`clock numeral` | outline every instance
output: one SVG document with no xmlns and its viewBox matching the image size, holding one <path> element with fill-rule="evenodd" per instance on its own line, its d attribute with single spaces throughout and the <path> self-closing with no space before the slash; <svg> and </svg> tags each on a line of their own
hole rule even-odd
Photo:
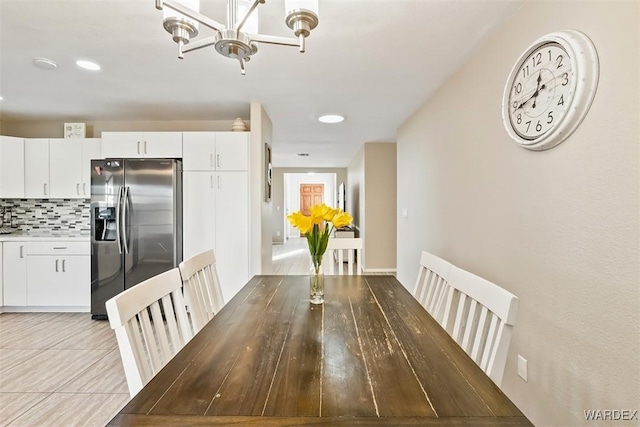
<svg viewBox="0 0 640 427">
<path fill-rule="evenodd" d="M 549 60 L 550 62 L 552 59 L 552 57 L 551 50 L 548 50 Z"/>
<path fill-rule="evenodd" d="M 529 132 L 529 128 L 531 123 L 531 121 L 528 121 L 524 123 L 527 124 L 527 128 L 526 130 L 527 134 Z"/>
<path fill-rule="evenodd" d="M 564 73 L 562 76 L 563 79 L 562 86 L 566 86 L 567 85 L 569 81 L 568 77 L 568 73 Z"/>
<path fill-rule="evenodd" d="M 515 90 L 516 94 L 517 94 L 521 93 L 522 89 L 522 85 L 523 84 L 519 83 L 515 86 Z"/>
<path fill-rule="evenodd" d="M 559 106 L 564 105 L 563 95 L 562 94 L 558 101 L 557 105 Z"/>
<path fill-rule="evenodd" d="M 535 128 L 537 132 L 540 132 L 542 130 L 542 126 L 539 120 L 538 121 Z"/>
<path fill-rule="evenodd" d="M 561 55 L 559 55 L 556 60 L 557 61 L 558 61 L 557 69 L 561 67 L 562 67 L 563 63 L 562 65 L 563 56 Z"/>
<path fill-rule="evenodd" d="M 521 124 L 522 122 L 522 118 L 521 114 L 518 114 L 517 117 L 517 124 Z"/>
<path fill-rule="evenodd" d="M 553 122 L 553 117 L 552 115 L 553 111 L 549 111 L 548 114 L 548 118 L 547 123 L 550 124 Z"/>
<path fill-rule="evenodd" d="M 515 101 L 513 103 L 513 108 L 516 109 L 518 108 L 518 103 L 519 102 Z"/>
<path fill-rule="evenodd" d="M 526 66 L 522 68 L 523 78 L 526 78 L 530 73 L 528 65 L 526 65 Z"/>
<path fill-rule="evenodd" d="M 535 56 L 531 58 L 532 62 L 534 68 L 541 63 L 541 59 L 542 55 L 541 52 L 538 52 Z"/>
</svg>

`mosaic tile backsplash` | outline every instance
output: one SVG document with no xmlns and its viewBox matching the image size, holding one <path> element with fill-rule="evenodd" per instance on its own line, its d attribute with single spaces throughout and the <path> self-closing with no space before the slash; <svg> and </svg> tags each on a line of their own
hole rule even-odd
<svg viewBox="0 0 640 427">
<path fill-rule="evenodd" d="M 90 199 L 0 199 L 0 212 L 6 212 L 0 218 L 4 218 L 4 226 L 12 226 L 27 232 L 32 230 L 75 231 L 90 230 Z M 11 223 L 9 224 L 9 215 Z"/>
</svg>

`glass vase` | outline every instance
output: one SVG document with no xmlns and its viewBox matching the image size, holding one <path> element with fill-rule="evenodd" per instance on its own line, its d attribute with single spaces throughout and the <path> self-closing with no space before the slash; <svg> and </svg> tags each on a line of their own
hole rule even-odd
<svg viewBox="0 0 640 427">
<path fill-rule="evenodd" d="M 316 264 L 315 265 L 313 261 L 311 264 L 309 280 L 310 280 L 310 304 L 322 304 L 324 301 L 324 274 L 323 269 L 321 264 Z"/>
</svg>

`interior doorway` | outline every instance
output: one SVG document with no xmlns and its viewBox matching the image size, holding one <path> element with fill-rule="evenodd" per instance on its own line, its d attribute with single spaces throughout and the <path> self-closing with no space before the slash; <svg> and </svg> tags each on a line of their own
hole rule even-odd
<svg viewBox="0 0 640 427">
<path fill-rule="evenodd" d="M 284 213 L 281 217 L 284 222 L 284 242 L 291 237 L 300 237 L 299 231 L 295 227 L 291 226 L 286 217 L 290 214 L 304 209 L 301 195 L 302 185 L 322 185 L 322 199 L 319 199 L 319 203 L 325 203 L 330 206 L 335 206 L 337 199 L 337 175 L 334 173 L 284 173 Z M 307 207 L 315 205 L 312 199 Z"/>
</svg>

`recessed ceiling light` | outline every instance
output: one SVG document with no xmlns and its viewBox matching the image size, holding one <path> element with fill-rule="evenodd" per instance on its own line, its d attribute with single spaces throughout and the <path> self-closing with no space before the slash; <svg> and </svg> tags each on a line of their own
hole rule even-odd
<svg viewBox="0 0 640 427">
<path fill-rule="evenodd" d="M 85 60 L 78 60 L 75 64 L 81 68 L 92 71 L 97 71 L 101 69 L 100 65 L 97 64 L 93 62 Z"/>
<path fill-rule="evenodd" d="M 0 96 L 0 100 L 3 100 L 3 98 L 4 97 Z"/>
<path fill-rule="evenodd" d="M 50 59 L 46 58 L 35 58 L 33 62 L 35 66 L 41 69 L 48 70 L 53 70 L 57 68 L 57 66 L 56 62 Z"/>
<path fill-rule="evenodd" d="M 318 120 L 323 123 L 333 124 L 335 123 L 339 123 L 345 120 L 345 116 L 338 114 L 326 114 L 319 117 Z"/>
</svg>

